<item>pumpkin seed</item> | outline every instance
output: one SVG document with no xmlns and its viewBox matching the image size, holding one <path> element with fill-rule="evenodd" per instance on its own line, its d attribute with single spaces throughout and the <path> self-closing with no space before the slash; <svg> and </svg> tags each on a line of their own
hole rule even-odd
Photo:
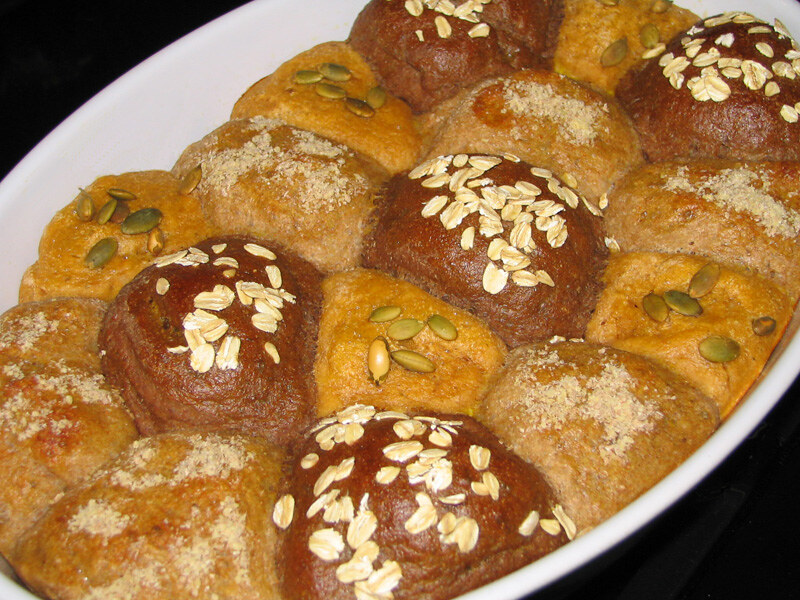
<svg viewBox="0 0 800 600">
<path fill-rule="evenodd" d="M 618 6 L 620 0 L 597 0 L 601 5 L 614 7 L 612 6 Z"/>
<path fill-rule="evenodd" d="M 109 220 L 109 222 L 117 224 L 121 224 L 127 217 L 130 213 L 130 209 L 126 202 L 117 202 L 117 205 Z"/>
<path fill-rule="evenodd" d="M 611 67 L 619 64 L 626 56 L 628 52 L 628 45 L 627 38 L 623 37 L 613 42 L 605 49 L 601 55 L 600 62 L 603 67 Z"/>
<path fill-rule="evenodd" d="M 679 314 L 686 316 L 699 316 L 703 312 L 701 306 L 697 300 L 686 293 L 676 290 L 670 290 L 663 293 L 663 298 L 668 307 Z"/>
<path fill-rule="evenodd" d="M 116 253 L 118 248 L 118 243 L 116 239 L 111 237 L 107 237 L 98 241 L 88 252 L 84 260 L 88 267 L 93 269 L 102 267 L 112 259 Z"/>
<path fill-rule="evenodd" d="M 93 200 L 90 194 L 81 188 L 75 202 L 75 213 L 79 220 L 86 222 L 91 221 L 95 213 L 95 209 Z"/>
<path fill-rule="evenodd" d="M 160 223 L 162 216 L 161 211 L 155 208 L 143 208 L 132 213 L 125 219 L 121 225 L 121 231 L 125 234 L 131 235 L 148 232 L 154 228 Z"/>
<path fill-rule="evenodd" d="M 766 336 L 772 334 L 776 328 L 776 320 L 769 316 L 762 316 L 752 320 L 752 328 L 754 333 L 759 336 Z"/>
<path fill-rule="evenodd" d="M 643 310 L 649 317 L 658 322 L 664 322 L 668 318 L 669 308 L 662 297 L 654 293 L 649 293 L 643 298 L 642 303 Z"/>
<path fill-rule="evenodd" d="M 136 200 L 136 196 L 132 192 L 119 188 L 109 188 L 106 193 L 113 198 L 120 201 L 132 201 Z"/>
<path fill-rule="evenodd" d="M 402 349 L 391 352 L 391 358 L 398 364 L 407 370 L 418 373 L 429 373 L 435 371 L 435 364 L 426 357 L 416 352 L 410 350 Z"/>
<path fill-rule="evenodd" d="M 155 227 L 148 232 L 147 249 L 149 253 L 155 256 L 159 255 L 163 250 L 165 246 L 165 236 L 161 228 Z"/>
<path fill-rule="evenodd" d="M 386 305 L 374 309 L 369 317 L 369 321 L 376 323 L 381 323 L 391 321 L 401 314 L 402 310 L 401 307 L 394 305 Z"/>
<path fill-rule="evenodd" d="M 652 23 L 647 23 L 640 28 L 639 37 L 640 41 L 645 48 L 650 49 L 655 47 L 660 42 L 660 33 L 658 27 Z"/>
<path fill-rule="evenodd" d="M 700 355 L 707 360 L 718 363 L 730 362 L 738 357 L 740 352 L 740 346 L 736 341 L 726 337 L 717 335 L 713 335 L 707 337 L 700 342 L 698 348 Z"/>
<path fill-rule="evenodd" d="M 300 70 L 295 73 L 294 78 L 294 82 L 303 85 L 307 85 L 319 82 L 323 79 L 323 75 L 319 72 L 315 70 Z"/>
<path fill-rule="evenodd" d="M 660 14 L 666 12 L 673 4 L 672 0 L 655 0 L 652 4 L 650 9 L 653 13 Z"/>
<path fill-rule="evenodd" d="M 451 341 L 456 339 L 458 334 L 457 330 L 454 324 L 446 318 L 435 313 L 428 318 L 427 323 L 431 330 L 439 337 L 446 340 Z"/>
<path fill-rule="evenodd" d="M 179 194 L 186 195 L 191 193 L 199 184 L 202 178 L 202 166 L 199 164 L 185 174 L 180 183 L 178 189 Z"/>
<path fill-rule="evenodd" d="M 118 202 L 116 199 L 112 198 L 103 205 L 97 213 L 97 222 L 102 225 L 108 222 L 113 214 L 117 207 Z"/>
<path fill-rule="evenodd" d="M 715 286 L 719 278 L 720 272 L 720 265 L 713 263 L 708 263 L 695 273 L 689 284 L 688 291 L 689 295 L 693 298 L 699 298 L 709 293 Z"/>
<path fill-rule="evenodd" d="M 366 101 L 369 106 L 376 110 L 382 107 L 385 103 L 387 99 L 387 95 L 385 90 L 381 86 L 376 86 L 369 90 L 366 96 Z"/>
<path fill-rule="evenodd" d="M 341 99 L 346 97 L 346 91 L 342 88 L 338 86 L 324 82 L 316 83 L 315 90 L 319 96 L 330 99 Z"/>
<path fill-rule="evenodd" d="M 400 341 L 413 338 L 424 327 L 424 323 L 419 320 L 411 318 L 402 319 L 391 324 L 388 329 L 387 332 L 390 338 Z"/>
<path fill-rule="evenodd" d="M 390 364 L 390 358 L 388 345 L 385 339 L 381 337 L 377 337 L 370 345 L 367 358 L 367 366 L 374 383 L 379 384 L 383 381 L 389 372 Z"/>
<path fill-rule="evenodd" d="M 347 97 L 345 100 L 345 105 L 348 110 L 354 114 L 361 117 L 368 118 L 374 116 L 375 110 L 366 102 L 355 98 Z"/>
<path fill-rule="evenodd" d="M 351 71 L 345 66 L 334 63 L 322 63 L 318 68 L 319 73 L 325 78 L 332 81 L 343 82 L 350 80 L 352 76 Z"/>
</svg>

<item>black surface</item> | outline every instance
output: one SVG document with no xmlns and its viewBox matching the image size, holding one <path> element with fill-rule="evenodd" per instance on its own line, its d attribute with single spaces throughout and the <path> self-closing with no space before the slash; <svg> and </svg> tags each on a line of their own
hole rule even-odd
<svg viewBox="0 0 800 600">
<path fill-rule="evenodd" d="M 723 465 L 613 560 L 605 559 L 567 578 L 556 587 L 535 595 L 536 600 L 641 600 L 697 600 L 747 598 L 778 600 L 800 598 L 800 473 L 800 387 L 796 384 L 761 426 Z M 208 2 L 170 1 L 85 1 L 71 2 L 0 0 L 0 177 L 9 171 L 40 139 L 90 97 L 132 67 L 166 45 L 208 21 L 244 3 L 228 0 Z"/>
</svg>

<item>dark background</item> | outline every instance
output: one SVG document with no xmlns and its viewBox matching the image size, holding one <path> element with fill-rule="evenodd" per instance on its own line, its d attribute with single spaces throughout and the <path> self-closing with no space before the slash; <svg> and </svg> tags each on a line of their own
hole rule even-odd
<svg viewBox="0 0 800 600">
<path fill-rule="evenodd" d="M 637 539 L 620 551 L 565 579 L 559 586 L 534 596 L 536 600 L 577 599 L 618 600 L 691 600 L 749 598 L 776 600 L 800 598 L 800 411 L 797 383 L 762 425 L 723 465 Z M 184 0 L 68 1 L 0 0 L 0 177 L 4 176 L 39 140 L 90 97 L 133 66 L 176 39 L 244 2 L 225 0 L 202 2 Z"/>
</svg>

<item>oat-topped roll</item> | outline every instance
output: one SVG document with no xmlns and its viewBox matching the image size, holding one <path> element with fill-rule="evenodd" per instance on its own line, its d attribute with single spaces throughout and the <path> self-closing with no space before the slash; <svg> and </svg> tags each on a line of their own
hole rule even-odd
<svg viewBox="0 0 800 600">
<path fill-rule="evenodd" d="M 648 59 L 627 73 L 616 89 L 616 95 L 631 116 L 640 134 L 646 155 L 652 161 L 680 158 L 712 157 L 745 160 L 798 160 L 800 156 L 800 124 L 797 119 L 800 106 L 800 50 L 786 29 L 778 21 L 772 26 L 747 13 L 731 12 L 701 20 L 684 33 L 676 35 L 667 45 L 654 48 Z"/>
<path fill-rule="evenodd" d="M 365 241 L 364 264 L 405 279 L 459 307 L 466 308 L 484 320 L 511 347 L 557 334 L 570 337 L 581 336 L 600 287 L 598 278 L 608 255 L 601 231 L 600 211 L 549 171 L 521 162 L 516 156 L 458 155 L 430 159 L 409 173 L 395 176 L 387 185 L 376 211 L 374 227 Z"/>
<path fill-rule="evenodd" d="M 178 177 L 187 178 L 193 173 L 198 181 L 192 193 L 198 198 L 207 217 L 223 234 L 246 234 L 277 241 L 311 262 L 325 273 L 357 266 L 365 222 L 372 209 L 372 195 L 388 175 L 377 163 L 345 146 L 311 132 L 289 126 L 278 120 L 257 116 L 228 122 L 186 149 L 172 170 Z"/>
<path fill-rule="evenodd" d="M 360 13 L 351 30 L 350 43 L 374 68 L 389 91 L 409 103 L 417 113 L 429 110 L 442 100 L 452 97 L 460 90 L 489 77 L 507 74 L 523 68 L 550 66 L 562 13 L 562 0 L 468 0 L 460 2 L 441 2 L 429 0 L 372 0 Z"/>
<path fill-rule="evenodd" d="M 239 598 L 272 600 L 278 597 L 278 577 L 275 566 L 276 529 L 270 518 L 270 508 L 275 500 L 283 454 L 261 439 L 229 434 L 166 434 L 141 439 L 94 475 L 92 479 L 68 491 L 23 537 L 10 560 L 27 585 L 45 597 L 69 600 L 155 600 Z"/>
<path fill-rule="evenodd" d="M 304 428 L 313 411 L 314 395 L 312 372 L 322 294 L 320 273 L 307 261 L 273 243 L 250 238 L 229 236 L 206 240 L 197 246 L 161 258 L 122 290 L 109 309 L 100 336 L 104 370 L 110 380 L 120 387 L 135 416 L 139 429 L 146 434 L 181 429 L 235 429 L 259 434 L 285 445 Z"/>
<path fill-rule="evenodd" d="M 719 421 L 716 405 L 680 378 L 641 357 L 611 348 L 578 341 L 566 342 L 546 342 L 518 348 L 510 354 L 496 385 L 486 397 L 480 417 L 512 450 L 535 465 L 553 488 L 559 500 L 581 530 L 597 525 L 638 497 L 681 463 L 711 435 Z"/>
<path fill-rule="evenodd" d="M 479 84 L 444 103 L 427 117 L 426 130 L 432 140 L 425 158 L 462 152 L 496 154 L 513 153 L 529 163 L 547 168 L 596 203 L 615 181 L 643 160 L 639 138 L 629 118 L 615 100 L 556 73 L 540 70 L 524 70 L 507 76 L 489 80 Z"/>
<path fill-rule="evenodd" d="M 319 422 L 306 436 L 293 463 L 293 476 L 284 481 L 285 492 L 276 503 L 272 517 L 283 532 L 279 534 L 283 591 L 288 600 L 350 600 L 354 598 L 394 598 L 398 600 L 441 600 L 456 596 L 510 572 L 554 550 L 576 535 L 575 526 L 534 467 L 509 452 L 486 428 L 470 417 L 453 414 L 382 412 L 366 405 L 355 405 Z"/>
</svg>

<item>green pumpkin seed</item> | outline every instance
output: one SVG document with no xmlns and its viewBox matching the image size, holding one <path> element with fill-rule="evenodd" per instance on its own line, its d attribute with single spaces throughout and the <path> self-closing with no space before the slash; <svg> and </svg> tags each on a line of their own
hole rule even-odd
<svg viewBox="0 0 800 600">
<path fill-rule="evenodd" d="M 342 88 L 336 85 L 323 82 L 315 84 L 315 90 L 317 94 L 325 98 L 332 99 L 341 99 L 346 97 L 346 91 Z"/>
<path fill-rule="evenodd" d="M 724 336 L 713 335 L 706 338 L 699 343 L 698 349 L 701 356 L 707 360 L 717 363 L 729 362 L 737 358 L 740 352 L 740 347 L 737 342 Z"/>
<path fill-rule="evenodd" d="M 668 318 L 669 308 L 662 297 L 654 293 L 649 293 L 643 298 L 642 303 L 643 310 L 649 317 L 658 322 L 664 322 Z"/>
<path fill-rule="evenodd" d="M 367 363 L 368 369 L 374 383 L 379 385 L 386 377 L 390 368 L 390 357 L 388 345 L 385 339 L 381 337 L 377 337 L 370 345 L 368 352 Z"/>
<path fill-rule="evenodd" d="M 387 99 L 386 91 L 381 86 L 376 86 L 369 90 L 366 96 L 366 101 L 369 106 L 376 110 L 382 107 L 385 103 Z"/>
<path fill-rule="evenodd" d="M 163 250 L 165 246 L 165 236 L 161 228 L 155 227 L 148 232 L 147 249 L 149 253 L 155 256 L 159 255 Z"/>
<path fill-rule="evenodd" d="M 418 373 L 429 373 L 435 371 L 435 364 L 422 354 L 409 350 L 402 349 L 391 352 L 391 358 L 398 364 L 407 370 Z"/>
<path fill-rule="evenodd" d="M 419 333 L 424 326 L 423 322 L 416 319 L 409 318 L 396 321 L 390 325 L 387 331 L 388 336 L 393 339 L 398 341 L 407 340 L 412 338 Z"/>
<path fill-rule="evenodd" d="M 202 178 L 202 166 L 199 164 L 185 174 L 180 183 L 178 189 L 179 194 L 186 195 L 190 194 L 199 184 Z"/>
<path fill-rule="evenodd" d="M 776 320 L 769 316 L 763 316 L 752 320 L 752 326 L 753 332 L 758 336 L 766 336 L 772 334 L 776 328 Z"/>
<path fill-rule="evenodd" d="M 451 341 L 457 339 L 458 331 L 454 324 L 446 318 L 435 313 L 428 318 L 427 323 L 431 330 L 439 337 L 446 340 Z"/>
<path fill-rule="evenodd" d="M 698 301 L 687 294 L 687 293 L 675 290 L 670 290 L 663 293 L 663 298 L 668 307 L 679 314 L 686 316 L 699 316 L 703 312 L 701 306 Z"/>
<path fill-rule="evenodd" d="M 615 66 L 622 62 L 627 55 L 628 51 L 628 45 L 627 38 L 623 37 L 613 42 L 605 49 L 601 55 L 600 62 L 603 67 L 610 67 Z"/>
<path fill-rule="evenodd" d="M 688 288 L 689 295 L 693 298 L 698 298 L 707 294 L 715 287 L 720 275 L 720 265 L 713 263 L 708 263 L 695 273 L 690 282 Z"/>
<path fill-rule="evenodd" d="M 620 0 L 597 0 L 601 5 L 613 7 L 614 6 L 618 6 Z"/>
<path fill-rule="evenodd" d="M 120 201 L 132 201 L 136 200 L 136 196 L 132 192 L 119 188 L 109 188 L 106 193 L 113 198 Z"/>
<path fill-rule="evenodd" d="M 113 258 L 117 251 L 118 247 L 118 241 L 114 238 L 108 237 L 100 240 L 89 250 L 84 260 L 88 267 L 93 269 L 103 267 Z"/>
<path fill-rule="evenodd" d="M 658 27 L 652 23 L 647 23 L 640 29 L 639 36 L 640 41 L 644 47 L 650 49 L 656 46 L 660 41 L 660 33 Z"/>
<path fill-rule="evenodd" d="M 319 72 L 315 70 L 300 70 L 295 73 L 294 78 L 294 82 L 303 85 L 307 85 L 317 83 L 323 79 L 323 75 Z"/>
<path fill-rule="evenodd" d="M 347 97 L 345 100 L 345 105 L 348 110 L 357 116 L 367 118 L 374 116 L 375 110 L 367 103 L 361 100 L 355 98 Z"/>
<path fill-rule="evenodd" d="M 350 70 L 346 67 L 342 65 L 334 63 L 322 63 L 318 68 L 319 73 L 321 73 L 323 77 L 331 81 L 341 82 L 345 82 L 351 79 L 352 75 Z"/>
<path fill-rule="evenodd" d="M 81 188 L 75 202 L 75 213 L 79 220 L 86 222 L 91 221 L 95 213 L 95 209 L 93 200 L 90 194 Z"/>
<path fill-rule="evenodd" d="M 660 14 L 666 12 L 673 4 L 672 0 L 655 0 L 652 4 L 650 9 L 653 13 Z"/>
<path fill-rule="evenodd" d="M 162 215 L 161 211 L 155 208 L 143 208 L 132 213 L 125 219 L 121 225 L 121 231 L 125 234 L 131 235 L 148 232 L 158 225 L 161 221 Z"/>
<path fill-rule="evenodd" d="M 374 309 L 369 317 L 369 321 L 376 323 L 381 323 L 391 321 L 400 315 L 402 311 L 401 307 L 394 305 L 386 305 Z"/>
<path fill-rule="evenodd" d="M 103 205 L 97 213 L 97 222 L 102 225 L 108 222 L 113 214 L 117 207 L 118 201 L 113 198 L 107 202 Z"/>
</svg>

